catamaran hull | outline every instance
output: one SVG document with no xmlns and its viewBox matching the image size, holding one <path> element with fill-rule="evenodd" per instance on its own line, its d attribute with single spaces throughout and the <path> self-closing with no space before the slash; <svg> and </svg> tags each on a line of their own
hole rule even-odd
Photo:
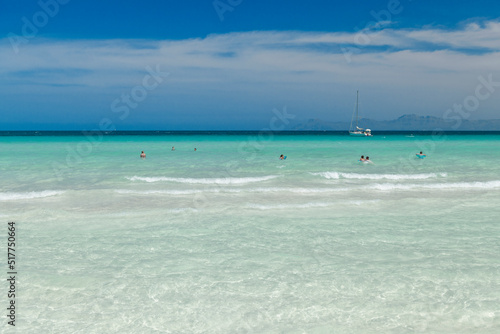
<svg viewBox="0 0 500 334">
<path fill-rule="evenodd" d="M 350 132 L 348 133 L 352 136 L 359 137 L 370 137 L 373 135 L 361 132 Z"/>
</svg>

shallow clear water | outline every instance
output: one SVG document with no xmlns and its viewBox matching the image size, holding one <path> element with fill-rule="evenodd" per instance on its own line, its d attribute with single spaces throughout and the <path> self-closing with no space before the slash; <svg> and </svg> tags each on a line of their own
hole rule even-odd
<svg viewBox="0 0 500 334">
<path fill-rule="evenodd" d="M 0 137 L 0 217 L 5 221 L 16 221 L 18 230 L 18 329 L 26 333 L 92 333 L 115 332 L 146 333 L 496 333 L 500 331 L 500 220 L 500 135 L 459 135 L 433 136 L 381 135 L 369 139 L 335 135 L 253 135 L 204 135 L 69 137 Z M 374 164 L 358 163 L 359 155 L 369 155 Z M 422 150 L 428 157 L 418 160 L 415 154 Z M 148 154 L 145 160 L 138 158 L 142 149 Z M 281 153 L 288 157 L 282 162 L 278 158 Z"/>
</svg>

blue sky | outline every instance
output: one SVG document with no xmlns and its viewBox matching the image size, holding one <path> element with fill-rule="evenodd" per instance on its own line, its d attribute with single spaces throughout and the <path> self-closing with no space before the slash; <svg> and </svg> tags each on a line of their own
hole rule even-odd
<svg viewBox="0 0 500 334">
<path fill-rule="evenodd" d="M 227 129 L 261 129 L 269 126 L 274 109 L 285 110 L 299 120 L 318 118 L 327 121 L 350 121 L 356 90 L 360 90 L 362 116 L 381 120 L 395 118 L 407 113 L 476 119 L 499 118 L 500 83 L 500 4 L 495 1 L 427 1 L 423 0 L 357 1 L 261 1 L 239 0 L 181 1 L 111 1 L 44 0 L 38 1 L 1 1 L 0 20 L 0 86 L 0 130 L 23 129 L 91 129 L 111 123 L 118 129 L 220 130 Z"/>
</svg>

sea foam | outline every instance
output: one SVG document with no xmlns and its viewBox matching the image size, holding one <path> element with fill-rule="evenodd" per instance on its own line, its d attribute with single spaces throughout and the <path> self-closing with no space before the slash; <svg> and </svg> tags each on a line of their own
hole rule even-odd
<svg viewBox="0 0 500 334">
<path fill-rule="evenodd" d="M 190 195 L 204 193 L 284 193 L 307 194 L 319 194 L 348 191 L 353 189 L 346 188 L 299 188 L 283 187 L 237 188 L 226 188 L 215 186 L 214 188 L 196 189 L 182 190 L 178 189 L 164 190 L 142 190 L 120 189 L 113 190 L 117 193 L 125 195 L 141 195 L 145 196 L 152 195 Z"/>
<path fill-rule="evenodd" d="M 369 186 L 370 189 L 385 190 L 383 191 L 392 190 L 399 190 L 424 189 L 452 190 L 457 189 L 486 189 L 484 190 L 491 189 L 500 188 L 500 181 L 496 181 L 480 182 L 467 182 L 445 183 L 418 184 L 393 184 L 389 183 L 383 184 L 374 184 Z"/>
<path fill-rule="evenodd" d="M 47 191 L 34 192 L 36 191 L 28 192 L 4 192 L 0 193 L 0 201 L 20 200 L 29 199 L 33 199 L 49 197 L 56 196 L 61 194 L 65 192 L 63 191 L 45 190 Z"/>
<path fill-rule="evenodd" d="M 380 200 L 349 200 L 351 201 L 337 202 L 312 202 L 297 204 L 262 204 L 250 203 L 246 205 L 247 208 L 263 210 L 284 209 L 296 209 L 321 208 L 339 205 L 351 205 L 360 206 L 380 202 Z"/>
<path fill-rule="evenodd" d="M 279 204 L 273 205 L 251 204 L 247 204 L 247 208 L 257 209 L 262 210 L 283 209 L 292 209 L 299 208 L 303 209 L 310 208 L 327 207 L 333 205 L 332 203 L 318 202 L 310 202 L 312 203 L 294 204 Z"/>
<path fill-rule="evenodd" d="M 143 177 L 135 176 L 126 178 L 132 181 L 157 182 L 173 182 L 189 184 L 245 184 L 265 181 L 273 179 L 279 177 L 276 175 L 267 175 L 269 176 L 255 177 L 247 177 L 237 178 L 233 177 L 223 178 L 186 178 L 164 177 Z"/>
<path fill-rule="evenodd" d="M 327 179 L 363 179 L 378 180 L 382 179 L 397 180 L 410 180 L 425 179 L 441 177 L 447 177 L 447 173 L 433 173 L 411 174 L 364 174 L 352 173 L 330 172 L 319 172 L 310 174 L 315 175 L 321 176 Z"/>
</svg>

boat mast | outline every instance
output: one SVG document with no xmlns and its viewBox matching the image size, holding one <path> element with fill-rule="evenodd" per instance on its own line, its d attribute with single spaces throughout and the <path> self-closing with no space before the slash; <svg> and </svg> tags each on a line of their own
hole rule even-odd
<svg viewBox="0 0 500 334">
<path fill-rule="evenodd" d="M 356 106 L 356 132 L 358 128 L 358 107 L 359 103 L 358 105 L 359 101 L 359 90 L 357 90 Z"/>
<path fill-rule="evenodd" d="M 357 90 L 357 94 L 356 101 L 355 109 L 353 112 L 351 120 L 350 128 L 349 133 L 358 131 L 358 110 L 359 94 L 359 90 Z M 356 127 L 353 129 L 352 127 L 354 120 L 355 117 L 356 119 Z"/>
</svg>

